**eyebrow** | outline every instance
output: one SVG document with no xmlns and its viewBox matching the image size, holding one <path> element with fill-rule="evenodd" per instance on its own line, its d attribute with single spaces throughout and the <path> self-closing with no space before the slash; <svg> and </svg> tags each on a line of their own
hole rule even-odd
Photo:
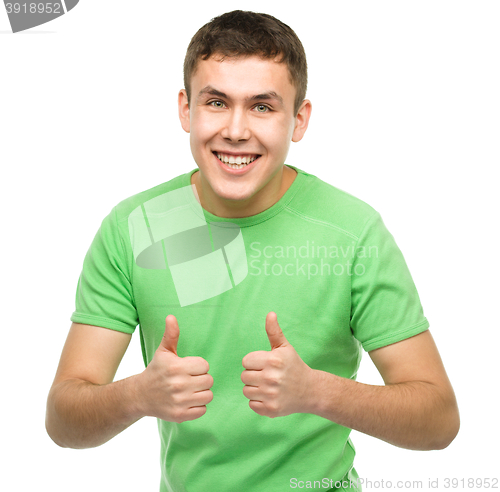
<svg viewBox="0 0 500 492">
<path fill-rule="evenodd" d="M 273 91 L 269 91 L 264 93 L 245 98 L 245 102 L 253 101 L 258 100 L 275 100 L 283 106 L 283 98 Z M 226 94 L 220 91 L 209 85 L 202 89 L 198 94 L 198 98 L 202 97 L 203 95 L 207 94 L 226 99 L 231 99 Z"/>
</svg>

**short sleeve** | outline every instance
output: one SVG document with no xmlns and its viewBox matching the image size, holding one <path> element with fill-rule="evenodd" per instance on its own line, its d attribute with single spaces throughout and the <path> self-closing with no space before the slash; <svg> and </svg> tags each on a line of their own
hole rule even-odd
<svg viewBox="0 0 500 492">
<path fill-rule="evenodd" d="M 393 237 L 385 226 L 379 213 L 375 212 L 369 220 L 358 240 L 352 267 L 351 288 L 351 328 L 355 337 L 360 341 L 366 352 L 409 338 L 428 329 L 429 323 L 425 317 L 415 285 L 403 256 Z"/>
<path fill-rule="evenodd" d="M 72 322 L 98 326 L 128 333 L 133 333 L 138 324 L 138 316 L 133 298 L 132 289 L 125 250 L 119 231 L 115 208 L 103 221 L 85 257 L 81 274 L 78 282 L 75 303 L 75 310 L 70 318 Z"/>
</svg>

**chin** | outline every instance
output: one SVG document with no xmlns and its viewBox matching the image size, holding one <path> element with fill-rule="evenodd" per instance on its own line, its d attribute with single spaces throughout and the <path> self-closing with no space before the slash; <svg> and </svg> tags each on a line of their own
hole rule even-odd
<svg viewBox="0 0 500 492">
<path fill-rule="evenodd" d="M 219 198 L 224 200 L 236 202 L 240 202 L 245 201 L 251 198 L 253 194 L 247 193 L 245 193 L 237 194 L 233 192 L 229 192 L 227 193 L 216 193 Z"/>
<path fill-rule="evenodd" d="M 215 195 L 221 199 L 238 201 L 245 200 L 251 197 L 253 194 L 252 190 L 250 189 L 242 183 L 237 184 L 233 183 L 226 183 L 216 180 L 210 187 Z"/>
</svg>

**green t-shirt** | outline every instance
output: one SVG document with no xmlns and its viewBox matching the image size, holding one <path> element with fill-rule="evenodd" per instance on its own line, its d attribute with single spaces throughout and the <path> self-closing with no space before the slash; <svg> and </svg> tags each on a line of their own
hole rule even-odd
<svg viewBox="0 0 500 492">
<path fill-rule="evenodd" d="M 404 258 L 377 211 L 364 202 L 291 165 L 299 174 L 277 204 L 252 217 L 228 219 L 217 217 L 202 209 L 195 197 L 189 178 L 197 169 L 120 202 L 104 220 L 86 256 L 77 289 L 76 306 L 71 321 L 132 333 L 139 324 L 144 363 L 149 364 L 162 338 L 167 314 L 176 315 L 180 329 L 178 356 L 201 356 L 209 362 L 214 396 L 202 418 L 178 424 L 158 420 L 161 443 L 161 492 L 238 491 L 267 492 L 289 491 L 293 484 L 341 479 L 352 469 L 355 452 L 347 428 L 313 414 L 296 414 L 272 419 L 255 414 L 249 407 L 241 379 L 243 356 L 254 351 L 271 349 L 264 326 L 267 313 L 275 311 L 284 334 L 306 364 L 313 368 L 355 380 L 363 348 L 366 352 L 406 339 L 429 328 Z"/>
</svg>

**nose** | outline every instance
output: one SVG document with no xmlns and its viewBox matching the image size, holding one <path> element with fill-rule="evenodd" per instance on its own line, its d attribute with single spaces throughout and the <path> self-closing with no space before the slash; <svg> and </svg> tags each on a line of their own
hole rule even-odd
<svg viewBox="0 0 500 492">
<path fill-rule="evenodd" d="M 244 110 L 234 109 L 228 113 L 227 118 L 221 132 L 221 136 L 225 139 L 236 142 L 249 139 L 251 135 L 251 131 L 249 126 L 249 122 Z"/>
</svg>

